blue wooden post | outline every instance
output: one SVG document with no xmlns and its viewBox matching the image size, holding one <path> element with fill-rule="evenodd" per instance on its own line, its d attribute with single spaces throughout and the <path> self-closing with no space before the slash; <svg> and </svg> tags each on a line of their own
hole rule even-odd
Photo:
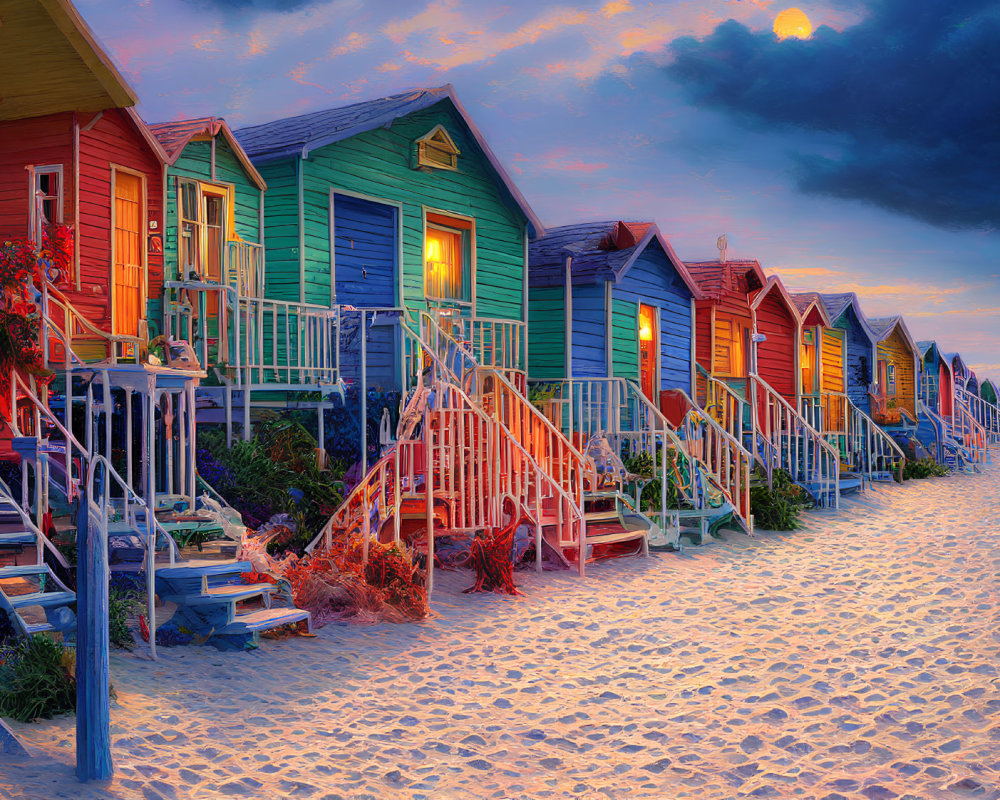
<svg viewBox="0 0 1000 800">
<path fill-rule="evenodd" d="M 108 586 L 109 574 L 107 545 L 101 532 L 89 524 L 88 494 L 85 488 L 80 499 L 77 517 L 78 560 L 77 575 L 77 641 L 76 664 L 77 696 L 76 724 L 77 732 L 77 776 L 80 781 L 107 780 L 113 775 L 110 745 L 109 634 L 109 597 Z"/>
</svg>

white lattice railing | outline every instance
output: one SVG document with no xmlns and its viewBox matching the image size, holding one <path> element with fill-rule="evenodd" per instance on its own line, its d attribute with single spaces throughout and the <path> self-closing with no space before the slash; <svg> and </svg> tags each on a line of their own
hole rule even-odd
<svg viewBox="0 0 1000 800">
<path fill-rule="evenodd" d="M 554 528 L 557 546 L 578 549 L 581 575 L 586 561 L 586 535 L 582 506 L 540 467 L 522 443 L 457 385 L 456 376 L 441 363 L 434 349 L 403 324 L 407 347 L 418 384 L 410 396 L 398 428 L 401 435 L 391 452 L 378 461 L 309 545 L 310 551 L 322 542 L 329 549 L 336 534 L 361 540 L 362 558 L 367 559 L 369 541 L 391 522 L 394 540 L 399 542 L 402 501 L 415 498 L 428 510 L 427 530 L 434 528 L 435 497 L 446 510 L 448 531 L 471 531 L 501 526 L 505 499 L 513 502 L 513 506 L 532 521 L 536 530 L 536 567 L 541 569 L 543 527 Z M 429 586 L 433 585 L 433 534 L 427 537 Z"/>
<path fill-rule="evenodd" d="M 758 376 L 752 374 L 747 378 L 752 418 L 757 428 L 756 439 L 766 441 L 771 446 L 761 456 L 772 459 L 772 467 L 787 471 L 797 483 L 807 488 L 822 506 L 832 501 L 834 507 L 839 507 L 839 477 L 840 461 L 837 453 L 820 432 L 814 429 L 788 401 Z"/>
<path fill-rule="evenodd" d="M 78 349 L 94 349 L 95 360 L 106 361 L 116 365 L 119 361 L 135 362 L 140 356 L 144 342 L 139 337 L 112 334 L 97 327 L 83 316 L 66 297 L 45 281 L 37 292 L 41 317 L 40 332 L 40 342 L 45 369 L 60 370 L 82 365 L 88 360 L 77 353 Z"/>
<path fill-rule="evenodd" d="M 984 428 L 989 444 L 1000 444 L 1000 407 L 973 393 L 963 388 L 957 388 L 956 393 L 956 401 L 970 411 L 972 417 Z"/>
<path fill-rule="evenodd" d="M 870 482 L 897 472 L 905 462 L 905 455 L 897 443 L 844 393 L 825 393 L 821 397 L 805 396 L 801 398 L 801 414 L 810 427 L 822 433 L 828 442 L 839 452 L 841 459 L 849 465 L 852 471 L 861 475 Z"/>
<path fill-rule="evenodd" d="M 190 342 L 202 365 L 207 368 L 216 365 L 222 367 L 234 388 L 290 388 L 331 385 L 337 382 L 337 345 L 339 330 L 339 313 L 337 309 L 314 305 L 238 295 L 234 289 L 217 284 L 187 281 L 165 283 L 164 323 L 167 338 Z"/>
<path fill-rule="evenodd" d="M 265 280 L 263 250 L 262 246 L 254 243 L 239 241 L 228 241 L 226 248 L 226 272 L 227 284 L 234 289 L 240 297 L 262 297 L 265 289 Z"/>
<path fill-rule="evenodd" d="M 972 394 L 957 388 L 951 421 L 952 435 L 967 451 L 972 462 L 977 464 L 986 463 L 989 458 L 989 443 L 990 439 L 986 429 L 977 419 L 966 403 L 963 395 L 963 391 L 967 397 Z"/>
</svg>

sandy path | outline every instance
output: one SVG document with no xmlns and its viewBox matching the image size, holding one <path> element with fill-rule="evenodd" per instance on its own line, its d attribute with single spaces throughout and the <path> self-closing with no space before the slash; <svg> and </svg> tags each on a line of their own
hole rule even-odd
<svg viewBox="0 0 1000 800">
<path fill-rule="evenodd" d="M 469 576 L 446 576 L 429 622 L 405 626 L 328 626 L 318 638 L 268 642 L 253 653 L 220 653 L 208 648 L 169 648 L 155 664 L 117 653 L 111 665 L 119 699 L 112 712 L 116 780 L 107 786 L 82 786 L 73 780 L 73 719 L 14 726 L 37 755 L 23 764 L 0 759 L 0 798 L 93 798 L 621 798 L 1000 798 L 1000 613 L 1000 469 L 998 464 L 986 473 L 884 487 L 844 503 L 841 514 L 809 513 L 802 531 L 749 538 L 733 533 L 705 548 L 595 566 L 585 582 L 570 573 L 518 574 L 525 598 L 459 595 Z"/>
</svg>

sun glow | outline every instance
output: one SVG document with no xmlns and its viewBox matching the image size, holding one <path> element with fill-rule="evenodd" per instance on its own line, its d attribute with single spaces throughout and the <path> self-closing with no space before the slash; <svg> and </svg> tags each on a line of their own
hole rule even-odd
<svg viewBox="0 0 1000 800">
<path fill-rule="evenodd" d="M 773 24 L 773 32 L 782 40 L 791 37 L 805 39 L 809 37 L 813 31 L 812 25 L 806 14 L 798 8 L 793 7 L 781 11 L 776 17 Z"/>
</svg>

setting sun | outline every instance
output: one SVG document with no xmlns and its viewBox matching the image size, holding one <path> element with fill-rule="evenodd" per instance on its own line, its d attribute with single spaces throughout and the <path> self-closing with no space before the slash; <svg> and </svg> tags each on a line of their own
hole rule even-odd
<svg viewBox="0 0 1000 800">
<path fill-rule="evenodd" d="M 776 17 L 773 26 L 774 33 L 782 40 L 791 37 L 803 39 L 808 38 L 813 32 L 812 24 L 805 13 L 796 7 L 782 10 Z"/>
</svg>

